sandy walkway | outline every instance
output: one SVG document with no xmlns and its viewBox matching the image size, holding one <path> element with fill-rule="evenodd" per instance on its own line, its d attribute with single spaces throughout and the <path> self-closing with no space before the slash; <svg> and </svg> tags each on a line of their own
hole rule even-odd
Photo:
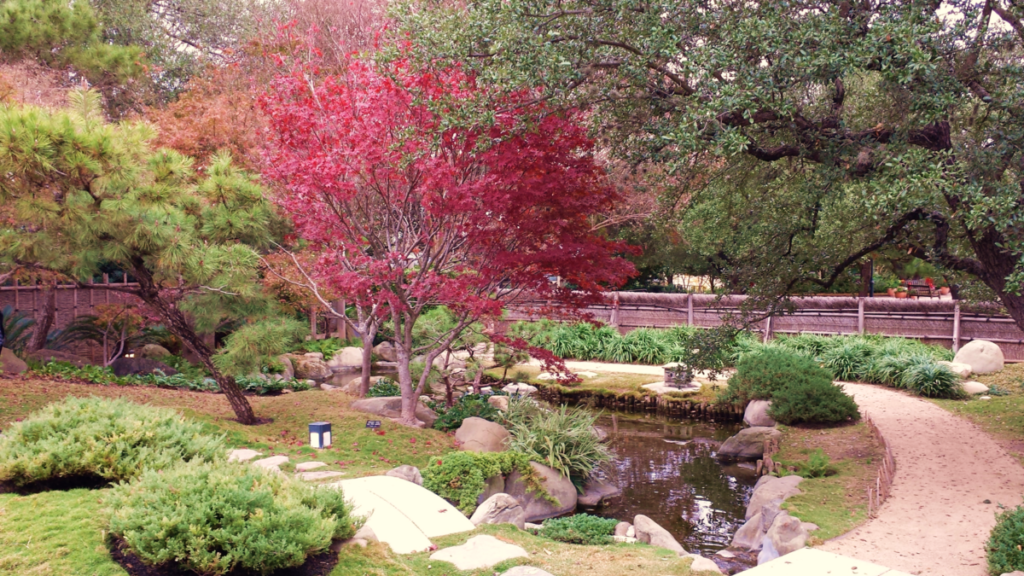
<svg viewBox="0 0 1024 576">
<path fill-rule="evenodd" d="M 984 547 L 1000 504 L 1014 506 L 1021 503 L 1024 492 L 1024 468 L 990 437 L 972 424 L 926 401 L 887 388 L 860 384 L 845 384 L 847 392 L 853 395 L 862 411 L 867 412 L 888 441 L 896 459 L 897 471 L 890 498 L 884 503 L 877 517 L 859 528 L 824 544 L 822 549 L 880 564 L 914 574 L 941 576 L 983 576 L 987 574 Z"/>
</svg>

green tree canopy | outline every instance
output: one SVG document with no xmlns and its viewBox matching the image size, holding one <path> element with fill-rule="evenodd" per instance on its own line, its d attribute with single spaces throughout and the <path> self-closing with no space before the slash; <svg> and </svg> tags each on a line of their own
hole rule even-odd
<svg viewBox="0 0 1024 576">
<path fill-rule="evenodd" d="M 827 286 L 846 268 L 879 248 L 892 247 L 985 284 L 1024 328 L 1022 200 L 1024 196 L 1024 4 L 1016 0 L 784 1 L 661 2 L 648 0 L 480 0 L 462 8 L 439 2 L 403 12 L 404 24 L 437 55 L 474 61 L 483 79 L 511 87 L 543 84 L 550 100 L 592 107 L 595 126 L 619 155 L 637 161 L 656 161 L 673 170 L 707 170 L 704 188 L 686 190 L 688 218 L 682 231 L 710 249 L 717 242 L 737 281 L 754 281 L 755 289 L 776 296 L 807 282 Z"/>
</svg>

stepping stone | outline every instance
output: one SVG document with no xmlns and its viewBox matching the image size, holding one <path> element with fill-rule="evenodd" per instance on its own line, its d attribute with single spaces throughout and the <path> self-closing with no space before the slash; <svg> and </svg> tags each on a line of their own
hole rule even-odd
<svg viewBox="0 0 1024 576">
<path fill-rule="evenodd" d="M 251 460 L 257 456 L 262 454 L 252 449 L 237 449 L 230 452 L 228 458 L 229 462 L 235 461 L 244 462 Z"/>
<path fill-rule="evenodd" d="M 501 574 L 501 576 L 554 576 L 548 572 L 538 568 L 529 566 L 517 566 Z"/>
<path fill-rule="evenodd" d="M 476 528 L 465 515 L 442 498 L 418 485 L 399 478 L 387 476 L 374 476 L 341 481 L 330 485 L 342 488 L 346 499 L 353 503 L 353 515 L 368 517 L 365 526 L 372 529 L 378 540 L 387 543 L 395 553 L 404 554 L 424 551 L 431 548 L 430 538 L 471 531 Z"/>
<path fill-rule="evenodd" d="M 464 571 L 490 567 L 509 559 L 528 556 L 525 550 L 521 547 L 503 542 L 492 536 L 486 535 L 480 535 L 469 539 L 465 544 L 440 550 L 430 556 L 431 560 L 450 562 L 460 570 Z"/>
<path fill-rule="evenodd" d="M 305 481 L 313 481 L 339 477 L 345 475 L 345 472 L 331 471 L 319 471 L 317 472 L 304 472 L 297 474 L 298 478 Z"/>
<path fill-rule="evenodd" d="M 261 467 L 269 469 L 277 468 L 282 464 L 289 462 L 289 457 L 285 456 L 274 456 L 255 461 L 251 464 Z"/>
<path fill-rule="evenodd" d="M 312 470 L 318 468 L 323 467 L 328 465 L 324 462 L 314 461 L 309 462 L 304 462 L 296 464 L 295 469 L 300 472 L 304 472 Z"/>
</svg>

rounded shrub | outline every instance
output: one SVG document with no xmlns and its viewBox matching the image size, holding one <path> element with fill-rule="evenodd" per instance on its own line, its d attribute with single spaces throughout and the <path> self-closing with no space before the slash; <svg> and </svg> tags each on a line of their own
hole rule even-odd
<svg viewBox="0 0 1024 576">
<path fill-rule="evenodd" d="M 719 396 L 719 402 L 730 403 L 741 407 L 753 400 L 772 400 L 776 391 L 789 384 L 798 383 L 824 381 L 831 384 L 831 374 L 819 366 L 809 357 L 775 346 L 764 346 L 743 354 L 736 365 L 736 374 L 729 379 L 727 389 Z"/>
<path fill-rule="evenodd" d="M 608 544 L 612 542 L 611 535 L 619 521 L 615 519 L 602 518 L 583 513 L 561 518 L 545 520 L 539 535 L 554 540 L 573 544 L 590 545 Z"/>
<path fill-rule="evenodd" d="M 137 476 L 147 469 L 168 469 L 184 461 L 212 461 L 221 458 L 226 450 L 222 438 L 204 434 L 200 425 L 186 419 L 174 410 L 136 404 L 120 399 L 72 398 L 49 405 L 23 421 L 15 424 L 0 437 L 0 480 L 20 486 L 38 481 L 85 476 L 96 476 L 113 481 L 127 480 Z"/>
<path fill-rule="evenodd" d="M 961 398 L 966 395 L 961 385 L 959 376 L 951 371 L 947 366 L 938 364 L 930 359 L 911 364 L 903 373 L 901 377 L 901 386 L 927 397 L 936 398 Z"/>
<path fill-rule="evenodd" d="M 278 569 L 302 565 L 308 556 L 326 550 L 335 538 L 350 538 L 360 523 L 351 517 L 351 511 L 339 489 L 312 487 L 261 468 L 244 464 L 221 462 L 214 463 L 192 462 L 164 471 L 148 470 L 134 481 L 118 485 L 106 499 L 110 534 L 123 539 L 131 551 L 149 565 L 173 563 L 198 574 L 216 576 L 238 569 L 266 574 Z"/>
<path fill-rule="evenodd" d="M 440 403 L 436 403 L 431 406 L 439 416 L 432 425 L 435 429 L 445 431 L 458 429 L 466 418 L 477 417 L 492 421 L 497 420 L 500 415 L 499 411 L 487 401 L 487 397 L 483 395 L 471 394 L 465 394 L 454 401 L 452 407 L 447 407 Z"/>
<path fill-rule="evenodd" d="M 834 424 L 852 420 L 859 420 L 860 414 L 857 406 L 853 399 L 845 393 L 841 385 L 834 384 L 829 377 L 792 380 L 774 393 L 768 413 L 775 420 L 787 425 L 803 423 Z"/>
<path fill-rule="evenodd" d="M 1019 506 L 1014 509 L 1006 511 L 999 515 L 995 526 L 986 545 L 989 573 L 995 575 L 1017 571 L 1024 571 L 1024 506 Z"/>
</svg>

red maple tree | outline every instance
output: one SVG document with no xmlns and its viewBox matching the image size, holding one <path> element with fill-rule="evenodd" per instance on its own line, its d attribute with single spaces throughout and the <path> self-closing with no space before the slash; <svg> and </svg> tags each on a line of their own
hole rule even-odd
<svg viewBox="0 0 1024 576">
<path fill-rule="evenodd" d="M 427 366 L 468 325 L 485 317 L 500 317 L 505 306 L 526 295 L 582 303 L 606 287 L 618 285 L 634 272 L 631 264 L 615 255 L 628 248 L 593 232 L 590 216 L 608 209 L 617 197 L 594 158 L 592 142 L 571 115 L 556 114 L 534 101 L 529 91 L 500 96 L 478 85 L 473 76 L 457 66 L 418 68 L 404 58 L 380 65 L 352 58 L 343 73 L 316 80 L 316 66 L 298 64 L 291 73 L 279 77 L 261 103 L 269 119 L 271 138 L 263 175 L 279 184 L 276 201 L 293 219 L 298 233 L 320 253 L 308 276 L 335 293 L 391 321 L 394 327 L 403 421 L 415 425 L 415 405 L 426 384 L 427 372 L 414 384 L 409 367 L 411 358 L 423 353 Z M 422 349 L 413 348 L 413 326 L 423 312 L 438 304 L 449 307 L 457 316 L 456 326 Z M 487 124 L 463 121 L 461 112 L 483 106 L 493 111 Z"/>
</svg>

